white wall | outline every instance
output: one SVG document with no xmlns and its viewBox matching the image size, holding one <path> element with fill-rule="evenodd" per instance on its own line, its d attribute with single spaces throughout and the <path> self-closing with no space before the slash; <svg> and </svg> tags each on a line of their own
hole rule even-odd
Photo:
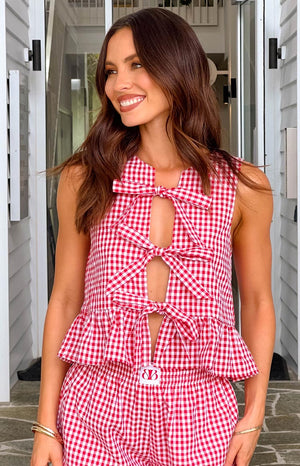
<svg viewBox="0 0 300 466">
<path fill-rule="evenodd" d="M 9 314 L 10 328 L 10 376 L 11 386 L 17 379 L 16 371 L 27 366 L 32 361 L 32 344 L 31 325 L 32 321 L 31 310 L 31 272 L 30 261 L 31 257 L 30 244 L 30 217 L 18 222 L 9 223 L 8 233 L 9 239 L 9 304 L 10 310 Z M 22 0 L 18 1 L 9 0 L 6 4 L 6 35 L 7 57 L 7 70 L 16 69 L 20 70 L 20 75 L 29 78 L 29 66 L 24 63 L 23 50 L 26 45 L 29 46 L 29 28 L 28 7 L 27 2 Z"/>
<path fill-rule="evenodd" d="M 294 212 L 297 204 L 297 200 L 290 200 L 285 198 L 285 168 L 284 145 L 284 128 L 291 127 L 297 127 L 297 0 L 282 0 L 282 5 L 280 23 L 281 30 L 280 39 L 280 46 L 287 46 L 287 55 L 281 66 L 281 176 L 281 244 L 280 253 L 281 265 L 280 269 L 281 289 L 281 342 L 283 354 L 287 359 L 291 367 L 298 372 L 298 304 L 298 278 L 297 269 L 298 263 L 297 259 L 298 253 L 298 231 L 297 224 L 294 220 Z"/>
<path fill-rule="evenodd" d="M 193 27 L 198 36 L 201 43 L 206 53 L 225 53 L 225 36 L 224 17 L 225 19 L 224 7 L 219 7 L 219 21 L 218 26 L 203 26 Z"/>
<path fill-rule="evenodd" d="M 71 28 L 77 38 L 78 48 L 78 53 L 99 53 L 104 37 L 104 30 L 103 26 L 89 25 L 75 25 L 74 21 L 70 23 L 70 19 L 69 14 L 73 12 L 70 7 L 67 11 L 63 4 L 58 7 L 60 11 L 60 17 L 68 24 L 72 24 Z M 206 53 L 225 53 L 224 7 L 219 7 L 219 22 L 218 26 L 197 26 L 193 27 Z M 72 41 L 69 42 L 67 37 L 66 49 L 66 53 L 73 53 L 73 46 Z"/>
<path fill-rule="evenodd" d="M 18 222 L 6 222 L 8 230 L 9 293 L 10 387 L 16 382 L 18 370 L 27 368 L 34 358 L 41 355 L 42 328 L 47 304 L 47 262 L 46 239 L 46 206 L 45 177 L 37 173 L 45 168 L 45 78 L 44 53 L 42 52 L 43 72 L 32 72 L 32 65 L 24 63 L 24 48 L 31 48 L 31 39 L 42 39 L 41 50 L 45 50 L 44 37 L 44 2 L 21 0 L 7 0 L 5 9 L 6 17 L 6 58 L 7 72 L 12 69 L 19 70 L 21 76 L 26 77 L 28 81 L 28 126 L 29 198 L 29 216 Z"/>
</svg>

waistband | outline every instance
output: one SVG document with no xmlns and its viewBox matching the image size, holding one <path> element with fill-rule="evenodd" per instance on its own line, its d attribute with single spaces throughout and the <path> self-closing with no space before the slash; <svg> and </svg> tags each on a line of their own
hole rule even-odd
<svg viewBox="0 0 300 466">
<path fill-rule="evenodd" d="M 154 364 L 146 366 L 142 366 L 139 368 L 134 367 L 118 362 L 111 362 L 99 367 L 100 371 L 102 377 L 114 378 L 120 381 L 140 382 L 141 372 L 150 367 L 153 368 L 154 372 L 158 369 L 159 373 L 159 386 L 170 385 L 188 385 L 218 378 L 208 373 L 201 368 L 187 369 L 176 369 L 168 370 L 160 368 L 158 364 Z M 147 376 L 149 378 L 149 370 Z"/>
</svg>

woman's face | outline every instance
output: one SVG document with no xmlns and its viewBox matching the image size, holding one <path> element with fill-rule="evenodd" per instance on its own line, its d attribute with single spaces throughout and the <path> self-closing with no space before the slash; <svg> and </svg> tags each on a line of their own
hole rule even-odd
<svg viewBox="0 0 300 466">
<path fill-rule="evenodd" d="M 165 95 L 161 89 L 153 80 L 141 64 L 135 50 L 132 33 L 129 28 L 123 28 L 115 33 L 109 41 L 107 50 L 106 63 L 105 69 L 107 77 L 105 88 L 105 92 L 115 109 L 120 115 L 124 125 L 129 127 L 134 126 L 147 125 L 154 122 L 160 124 L 165 125 L 169 112 L 169 105 Z"/>
</svg>

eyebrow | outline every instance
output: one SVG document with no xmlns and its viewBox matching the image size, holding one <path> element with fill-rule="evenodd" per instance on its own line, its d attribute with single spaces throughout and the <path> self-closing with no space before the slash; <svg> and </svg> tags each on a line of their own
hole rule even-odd
<svg viewBox="0 0 300 466">
<path fill-rule="evenodd" d="M 124 63 L 126 63 L 130 61 L 135 58 L 138 58 L 137 54 L 135 53 L 129 56 L 124 59 Z M 106 61 L 105 63 L 106 67 L 108 65 L 114 66 L 114 63 L 109 61 Z"/>
</svg>

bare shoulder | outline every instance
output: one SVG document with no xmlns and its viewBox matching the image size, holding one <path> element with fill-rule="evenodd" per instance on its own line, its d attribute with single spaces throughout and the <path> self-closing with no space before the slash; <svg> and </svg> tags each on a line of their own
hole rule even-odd
<svg viewBox="0 0 300 466">
<path fill-rule="evenodd" d="M 270 191 L 271 189 L 269 181 L 267 177 L 263 171 L 259 168 L 248 162 L 243 162 L 242 166 L 241 167 L 241 173 L 244 175 L 251 181 L 258 184 L 262 189 L 266 191 Z M 242 184 L 245 186 L 243 183 L 239 183 Z M 241 186 L 239 186 L 240 190 Z"/>
<path fill-rule="evenodd" d="M 244 163 L 241 168 L 241 173 L 247 177 L 249 181 L 253 183 L 253 187 L 248 186 L 240 180 L 239 180 L 237 192 L 237 197 L 240 208 L 244 214 L 249 210 L 253 210 L 258 213 L 262 210 L 266 212 L 271 209 L 271 214 L 272 212 L 273 200 L 271 187 L 268 179 L 264 172 L 259 168 L 249 163 Z"/>
<path fill-rule="evenodd" d="M 241 180 L 238 181 L 237 193 L 233 221 L 233 230 L 236 230 L 243 224 L 260 222 L 266 225 L 269 225 L 272 219 L 273 211 L 273 199 L 271 187 L 268 179 L 261 169 L 249 163 L 242 163 L 241 172 L 254 186 L 249 186 Z"/>
<path fill-rule="evenodd" d="M 83 298 L 84 276 L 87 258 L 90 246 L 90 239 L 89 235 L 78 231 L 76 227 L 76 213 L 78 201 L 78 191 L 84 178 L 84 173 L 80 166 L 74 166 L 63 168 L 60 178 L 57 193 L 57 208 L 59 223 L 58 234 L 56 248 L 55 271 L 54 285 L 52 294 L 52 298 L 64 303 L 75 303 L 74 309 L 78 312 Z"/>
<path fill-rule="evenodd" d="M 83 166 L 79 165 L 72 165 L 70 166 L 66 166 L 62 171 L 60 176 L 59 185 L 59 189 L 67 192 L 70 191 L 70 193 L 77 194 L 78 191 L 85 177 L 85 170 Z"/>
<path fill-rule="evenodd" d="M 78 199 L 78 192 L 84 180 L 85 176 L 85 171 L 83 167 L 79 165 L 74 165 L 70 166 L 66 166 L 61 173 L 58 186 L 57 195 L 57 208 L 59 214 L 65 211 L 75 212 Z"/>
<path fill-rule="evenodd" d="M 65 167 L 61 173 L 57 193 L 57 207 L 60 229 L 71 234 L 76 231 L 76 216 L 78 201 L 78 192 L 83 181 L 84 181 L 85 173 L 83 167 L 76 165 Z"/>
</svg>

